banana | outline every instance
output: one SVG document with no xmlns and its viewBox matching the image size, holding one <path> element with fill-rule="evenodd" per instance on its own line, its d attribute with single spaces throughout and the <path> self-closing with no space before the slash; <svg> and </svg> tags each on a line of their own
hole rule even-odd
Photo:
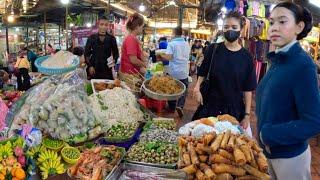
<svg viewBox="0 0 320 180">
<path fill-rule="evenodd" d="M 46 161 L 59 161 L 60 163 L 61 157 L 58 156 L 57 152 L 49 150 L 44 150 L 46 151 L 42 151 L 39 156 L 38 161 L 40 163 L 42 163 Z"/>
<path fill-rule="evenodd" d="M 64 165 L 59 161 L 51 160 L 53 161 L 45 161 L 41 164 L 40 169 L 42 171 L 41 175 L 42 173 L 42 178 L 44 179 L 48 178 L 49 175 L 58 174 L 63 174 L 65 171 Z"/>
</svg>

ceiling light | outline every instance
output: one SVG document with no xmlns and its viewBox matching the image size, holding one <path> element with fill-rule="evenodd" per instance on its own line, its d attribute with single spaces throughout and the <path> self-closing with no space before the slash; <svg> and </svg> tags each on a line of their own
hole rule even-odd
<svg viewBox="0 0 320 180">
<path fill-rule="evenodd" d="M 93 26 L 92 25 L 91 23 L 87 23 L 86 26 L 87 27 L 89 28 Z"/>
<path fill-rule="evenodd" d="M 227 12 L 227 8 L 226 7 L 222 7 L 221 10 L 224 14 L 225 13 Z"/>
<path fill-rule="evenodd" d="M 174 0 L 170 0 L 168 3 L 168 5 L 173 6 L 177 5 L 176 4 L 176 3 Z"/>
<path fill-rule="evenodd" d="M 14 15 L 10 15 L 7 17 L 7 21 L 10 23 L 12 23 L 16 20 L 15 19 Z"/>
<path fill-rule="evenodd" d="M 67 4 L 71 1 L 69 0 L 61 0 L 61 3 L 63 4 Z"/>
<path fill-rule="evenodd" d="M 15 31 L 18 32 L 21 30 L 17 27 L 16 29 L 15 27 Z"/>
<path fill-rule="evenodd" d="M 75 25 L 72 23 L 70 23 L 70 27 L 73 27 Z"/>
<path fill-rule="evenodd" d="M 144 12 L 146 8 L 142 2 L 140 6 L 139 5 L 139 10 L 140 12 Z"/>
<path fill-rule="evenodd" d="M 310 3 L 318 7 L 320 7 L 320 4 L 318 0 L 309 0 L 309 4 Z"/>
</svg>

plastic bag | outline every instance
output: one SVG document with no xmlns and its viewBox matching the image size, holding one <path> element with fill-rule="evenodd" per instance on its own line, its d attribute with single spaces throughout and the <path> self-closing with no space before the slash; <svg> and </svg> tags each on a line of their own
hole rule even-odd
<svg viewBox="0 0 320 180">
<path fill-rule="evenodd" d="M 85 134 L 96 126 L 94 116 L 91 107 L 88 107 L 89 99 L 86 93 L 84 85 L 86 81 L 83 76 L 83 70 L 77 69 L 78 70 L 65 74 L 52 76 L 34 89 L 29 95 L 24 106 L 22 107 L 22 111 L 16 116 L 17 120 L 22 119 L 31 124 L 31 125 L 40 129 L 46 134 L 48 134 L 52 137 L 67 140 L 79 134 Z"/>
<path fill-rule="evenodd" d="M 223 121 L 222 122 L 220 121 L 216 123 L 214 127 L 215 128 L 217 133 L 219 134 L 228 131 L 226 130 L 231 130 L 231 133 L 236 134 L 240 134 L 240 130 L 235 126 L 230 123 L 231 122 Z"/>
<path fill-rule="evenodd" d="M 197 138 L 200 137 L 205 134 L 208 133 L 214 132 L 216 130 L 212 127 L 207 125 L 202 124 L 198 124 L 192 131 L 192 136 L 197 137 Z"/>
</svg>

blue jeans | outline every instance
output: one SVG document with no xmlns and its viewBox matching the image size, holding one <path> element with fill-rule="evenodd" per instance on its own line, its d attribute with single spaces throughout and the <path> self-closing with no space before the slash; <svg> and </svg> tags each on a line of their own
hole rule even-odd
<svg viewBox="0 0 320 180">
<path fill-rule="evenodd" d="M 176 108 L 177 107 L 182 108 L 182 110 L 185 104 L 186 99 L 188 90 L 188 86 L 189 82 L 187 77 L 186 79 L 179 80 L 184 84 L 185 84 L 186 88 L 186 90 L 184 94 L 178 99 L 178 103 L 177 101 L 168 101 L 168 105 L 170 110 L 174 111 Z"/>
</svg>

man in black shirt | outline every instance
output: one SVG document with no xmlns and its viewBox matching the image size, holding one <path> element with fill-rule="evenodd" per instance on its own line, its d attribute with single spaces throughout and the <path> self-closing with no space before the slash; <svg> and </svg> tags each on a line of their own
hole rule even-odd
<svg viewBox="0 0 320 180">
<path fill-rule="evenodd" d="M 119 57 L 119 54 L 117 44 L 115 37 L 107 32 L 108 22 L 107 17 L 103 16 L 99 18 L 98 27 L 98 33 L 92 35 L 88 38 L 85 49 L 85 56 L 88 67 L 89 74 L 91 78 L 98 79 L 113 79 L 112 71 L 112 67 L 116 62 Z"/>
</svg>

